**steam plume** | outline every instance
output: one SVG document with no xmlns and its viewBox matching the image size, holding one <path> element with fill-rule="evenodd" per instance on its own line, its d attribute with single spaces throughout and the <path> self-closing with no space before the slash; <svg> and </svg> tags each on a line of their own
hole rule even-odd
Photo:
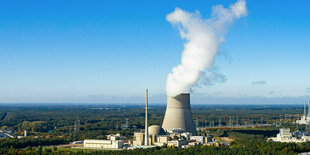
<svg viewBox="0 0 310 155">
<path fill-rule="evenodd" d="M 202 19 L 199 12 L 191 13 L 185 11 L 179 8 L 177 8 L 171 13 L 167 15 L 167 21 L 174 25 L 178 26 L 182 39 L 186 39 L 187 41 L 184 46 L 184 51 L 183 49 L 181 64 L 180 64 L 172 69 L 172 73 L 168 73 L 166 84 L 166 92 L 168 96 L 175 96 L 182 93 L 189 92 L 192 86 L 197 86 L 197 81 L 205 76 L 204 70 L 211 70 L 214 63 L 214 59 L 220 45 L 224 40 L 224 35 L 226 31 L 228 25 L 232 24 L 234 20 L 246 15 L 247 11 L 246 4 L 244 0 L 238 0 L 236 3 L 231 5 L 230 8 L 225 8 L 221 5 L 217 5 L 212 7 L 212 13 L 210 19 Z"/>
</svg>

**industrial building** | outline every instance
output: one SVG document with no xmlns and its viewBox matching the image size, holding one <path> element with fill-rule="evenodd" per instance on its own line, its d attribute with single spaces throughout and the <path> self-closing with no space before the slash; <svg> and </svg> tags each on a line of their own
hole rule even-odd
<svg viewBox="0 0 310 155">
<path fill-rule="evenodd" d="M 119 149 L 123 148 L 124 144 L 123 138 L 125 137 L 121 136 L 118 132 L 118 134 L 107 135 L 107 140 L 103 140 L 89 139 L 85 139 L 83 143 L 85 148 L 92 148 L 109 149 Z"/>
<path fill-rule="evenodd" d="M 144 145 L 144 138 L 145 136 L 143 132 L 135 132 L 134 134 L 134 138 L 133 145 L 136 146 L 140 146 Z"/>
<path fill-rule="evenodd" d="M 110 140 L 122 140 L 125 138 L 119 134 L 121 133 L 119 133 L 115 134 L 107 135 L 107 139 Z"/>
<path fill-rule="evenodd" d="M 159 146 L 164 146 L 168 144 L 168 141 L 172 140 L 171 139 L 169 135 L 158 135 L 157 140 L 154 144 L 154 145 Z"/>
<path fill-rule="evenodd" d="M 206 144 L 207 141 L 212 142 L 205 139 L 207 138 L 203 136 L 191 136 L 197 134 L 194 123 L 192 117 L 190 103 L 190 94 L 182 94 L 175 97 L 168 97 L 167 102 L 167 107 L 165 116 L 162 127 L 158 125 L 154 125 L 148 126 L 148 120 L 147 116 L 148 110 L 148 90 L 146 90 L 145 118 L 145 130 L 138 132 L 134 132 L 134 140 L 123 140 L 124 138 L 119 134 L 111 135 L 107 135 L 107 140 L 98 140 L 88 139 L 84 140 L 84 148 L 112 149 L 119 149 L 126 148 L 130 149 L 141 148 L 149 148 L 157 146 L 180 147 L 186 147 L 195 146 L 201 144 Z"/>
<path fill-rule="evenodd" d="M 290 133 L 290 129 L 288 128 L 283 128 L 279 130 L 279 134 L 277 134 L 277 137 L 272 137 L 268 138 L 268 141 L 281 142 L 285 142 L 289 143 L 292 142 L 297 143 L 310 141 L 310 134 L 307 132 L 295 131 L 297 132 Z"/>
<path fill-rule="evenodd" d="M 181 94 L 174 97 L 168 96 L 167 97 L 167 104 L 166 111 L 162 127 L 164 130 L 168 131 L 172 129 L 178 129 L 183 130 L 183 131 L 192 133 L 193 135 L 197 135 L 197 133 L 192 117 L 190 102 L 190 95 L 191 94 L 187 93 L 185 94 Z"/>
<path fill-rule="evenodd" d="M 156 125 L 151 125 L 153 126 L 148 127 L 149 133 L 149 144 L 154 145 L 157 141 L 157 137 L 158 139 L 159 135 L 161 135 L 165 134 L 165 132 L 160 126 Z"/>
<path fill-rule="evenodd" d="M 194 141 L 201 143 L 199 144 L 204 144 L 205 142 L 205 136 L 192 136 L 191 135 L 190 140 L 196 140 Z"/>
<path fill-rule="evenodd" d="M 84 147 L 87 148 L 94 148 L 111 149 L 122 149 L 124 144 L 125 143 L 121 140 L 99 140 L 89 139 L 85 139 L 84 142 Z"/>
<path fill-rule="evenodd" d="M 174 140 L 168 141 L 168 142 L 167 146 L 170 147 L 180 147 L 188 144 L 188 141 L 187 140 L 183 140 L 177 139 L 179 140 Z"/>
<path fill-rule="evenodd" d="M 165 131 L 159 126 L 157 125 L 153 125 L 147 128 L 149 132 L 148 141 L 150 145 L 155 145 L 155 143 L 162 146 L 167 144 L 168 140 L 170 140 L 170 138 L 169 135 L 165 135 Z M 134 134 L 134 138 L 133 145 L 136 146 L 140 146 L 145 145 L 145 132 L 135 132 Z M 167 138 L 168 136 L 169 138 Z"/>
<path fill-rule="evenodd" d="M 307 101 L 305 101 L 304 106 L 304 114 L 301 118 L 301 119 L 296 121 L 296 123 L 302 125 L 302 124 L 309 125 L 310 123 L 310 100 L 308 103 L 308 114 L 306 109 Z"/>
</svg>

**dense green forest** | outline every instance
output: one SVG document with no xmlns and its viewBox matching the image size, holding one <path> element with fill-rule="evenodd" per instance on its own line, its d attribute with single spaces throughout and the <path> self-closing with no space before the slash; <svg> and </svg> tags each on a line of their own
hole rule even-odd
<svg viewBox="0 0 310 155">
<path fill-rule="evenodd" d="M 113 130 L 121 130 L 122 125 L 126 123 L 126 118 L 128 118 L 130 129 L 144 129 L 144 105 L 17 105 L 13 106 L 7 105 L 2 105 L 0 108 L 0 127 L 10 129 L 14 131 L 18 131 L 27 130 L 29 134 L 34 134 L 38 132 L 54 132 L 67 134 L 73 131 L 74 125 L 78 119 L 80 122 L 80 131 L 97 130 L 104 131 L 105 133 L 113 128 Z M 265 123 L 272 124 L 280 120 L 284 123 L 294 122 L 303 112 L 303 106 L 281 105 L 220 105 L 193 105 L 192 108 L 193 117 L 198 126 L 209 126 L 212 122 L 216 127 L 219 123 L 220 118 L 222 126 L 229 124 L 229 119 L 231 118 L 233 124 L 255 124 Z M 149 112 L 149 123 L 152 124 L 161 125 L 165 111 L 165 105 L 150 105 Z M 291 118 L 284 117 L 289 114 Z M 102 131 L 97 134 L 103 135 Z"/>
</svg>

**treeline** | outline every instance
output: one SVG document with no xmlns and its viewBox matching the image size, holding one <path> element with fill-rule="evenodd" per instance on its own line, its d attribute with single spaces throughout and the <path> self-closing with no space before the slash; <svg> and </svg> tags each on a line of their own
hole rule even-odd
<svg viewBox="0 0 310 155">
<path fill-rule="evenodd" d="M 5 112 L 1 115 L 0 120 L 4 120 L 7 115 L 7 112 Z"/>
<path fill-rule="evenodd" d="M 49 123 L 45 121 L 32 121 L 34 122 L 27 121 L 23 121 L 22 125 L 21 123 L 19 129 L 21 130 L 25 130 L 35 132 L 46 132 L 54 128 L 53 127 L 50 123 Z"/>
<path fill-rule="evenodd" d="M 134 155 L 138 154 L 143 155 L 167 155 L 190 154 L 195 155 L 199 154 L 204 155 L 206 154 L 215 155 L 219 154 L 224 155 L 248 155 L 269 154 L 280 154 L 293 155 L 298 154 L 291 150 L 285 149 L 279 150 L 264 148 L 258 149 L 254 149 L 246 147 L 226 147 L 204 146 L 200 146 L 192 147 L 187 149 L 175 148 L 174 149 L 170 148 L 159 148 L 159 147 L 147 149 L 124 150 L 119 151 L 97 150 L 62 150 L 55 148 L 48 148 L 44 149 L 40 146 L 35 148 L 29 148 L 21 150 L 15 149 L 10 148 L 0 149 L 0 154 L 41 154 L 45 155 L 52 154 L 64 154 L 77 155 L 81 155 L 85 154 L 86 155 L 90 154 L 95 155 Z"/>
<path fill-rule="evenodd" d="M 26 130 L 29 136 L 41 136 L 48 135 L 52 137 L 57 136 L 73 137 L 72 140 L 81 140 L 85 138 L 90 138 L 103 139 L 105 135 L 115 131 L 120 132 L 125 136 L 129 138 L 133 135 L 133 131 L 139 131 L 140 129 L 144 129 L 144 106 L 135 105 L 130 107 L 117 105 L 71 105 L 69 106 L 53 105 L 22 107 L 8 107 L 4 106 L 0 107 L 0 128 L 12 130 L 14 135 L 23 135 L 23 131 Z M 199 126 L 209 126 L 212 121 L 216 127 L 219 123 L 219 116 L 221 119 L 221 125 L 225 125 L 229 123 L 229 118 L 232 118 L 234 124 L 239 123 L 251 123 L 253 117 L 253 123 L 256 124 L 261 122 L 266 123 L 275 123 L 281 114 L 282 116 L 282 125 L 290 119 L 285 120 L 283 114 L 288 112 L 292 114 L 302 112 L 302 107 L 298 108 L 287 106 L 235 106 L 223 106 L 219 105 L 215 106 L 193 106 L 192 110 L 194 119 L 198 121 Z M 161 125 L 164 116 L 165 106 L 151 106 L 149 112 L 149 124 Z M 128 117 L 129 129 L 123 130 L 122 128 L 126 122 L 126 118 Z M 79 129 L 75 134 L 74 124 L 79 121 Z M 224 132 L 219 130 L 214 135 L 220 135 Z"/>
<path fill-rule="evenodd" d="M 28 146 L 32 146 L 30 147 L 37 146 L 56 145 L 62 144 L 66 144 L 69 142 L 65 139 L 61 138 L 22 138 L 18 139 L 4 138 L 6 139 L 1 139 L 0 144 L 0 148 L 24 148 Z"/>
<path fill-rule="evenodd" d="M 136 129 L 143 129 L 144 119 L 144 107 L 137 105 L 128 107 L 119 105 L 82 105 L 71 105 L 69 106 L 53 105 L 26 107 L 8 107 L 4 106 L 0 107 L 0 127 L 6 126 L 13 130 L 18 130 L 24 121 L 34 122 L 37 121 L 41 121 L 48 122 L 48 124 L 41 124 L 46 128 L 50 128 L 49 124 L 55 127 L 60 128 L 69 126 L 73 126 L 76 120 L 80 120 L 80 124 L 84 125 L 88 123 L 92 124 L 100 122 L 110 121 L 111 123 L 110 127 L 116 128 L 125 123 L 125 119 L 129 118 L 129 125 L 133 128 L 134 125 Z M 302 106 L 298 107 L 299 108 L 285 105 L 281 106 L 258 106 L 230 105 L 232 106 L 224 105 L 215 105 L 217 106 L 208 105 L 196 107 L 194 104 L 192 110 L 194 119 L 198 119 L 199 126 L 208 126 L 212 121 L 216 127 L 219 122 L 219 117 L 221 117 L 221 125 L 227 125 L 230 117 L 234 124 L 239 123 L 245 123 L 249 124 L 253 122 L 254 124 L 261 123 L 275 123 L 276 119 L 282 118 L 282 124 L 289 120 L 293 121 L 299 116 L 294 114 L 302 114 Z M 161 125 L 166 107 L 164 106 L 158 106 L 150 107 L 149 114 L 150 112 L 150 124 L 154 124 Z M 284 114 L 293 114 L 291 119 L 284 120 Z M 32 128 L 35 130 L 40 130 L 38 129 Z"/>
</svg>

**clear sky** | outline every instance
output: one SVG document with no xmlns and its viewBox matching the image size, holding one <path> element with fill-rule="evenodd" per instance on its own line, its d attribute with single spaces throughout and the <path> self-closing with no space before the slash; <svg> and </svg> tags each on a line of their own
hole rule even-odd
<svg viewBox="0 0 310 155">
<path fill-rule="evenodd" d="M 83 103 L 126 103 L 143 102 L 145 88 L 149 88 L 151 102 L 165 102 L 165 85 L 167 74 L 171 72 L 172 68 L 180 63 L 184 40 L 180 38 L 177 28 L 166 21 L 166 15 L 170 13 L 177 7 L 190 12 L 199 11 L 203 18 L 208 18 L 213 5 L 221 4 L 227 7 L 236 1 L 225 0 L 195 1 L 172 0 L 134 1 L 113 0 L 109 1 L 81 1 L 75 0 L 61 1 L 55 0 L 51 1 L 31 0 L 24 1 L 2 0 L 0 4 L 0 103 L 28 102 Z M 200 88 L 191 94 L 194 103 L 242 103 L 246 104 L 257 103 L 302 103 L 310 93 L 310 2 L 306 0 L 293 1 L 273 0 L 247 0 L 248 16 L 237 21 L 231 26 L 221 47 L 215 63 L 219 70 L 227 78 L 226 82 Z"/>
</svg>

